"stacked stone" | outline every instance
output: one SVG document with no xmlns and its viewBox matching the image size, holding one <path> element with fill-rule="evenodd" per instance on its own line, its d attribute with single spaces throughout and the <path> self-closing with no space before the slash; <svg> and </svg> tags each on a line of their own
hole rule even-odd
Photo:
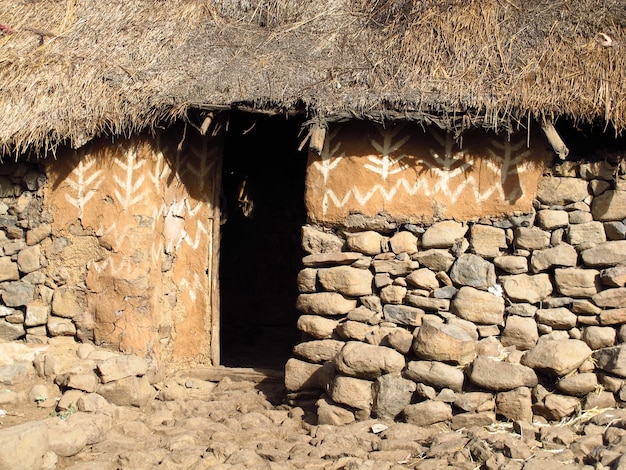
<svg viewBox="0 0 626 470">
<path fill-rule="evenodd" d="M 560 420 L 582 409 L 613 407 L 626 399 L 626 180 L 613 178 L 614 168 L 604 162 L 555 167 L 556 176 L 544 177 L 539 185 L 533 213 L 501 219 L 483 219 L 467 224 L 451 221 L 437 222 L 427 227 L 405 224 L 393 233 L 372 230 L 338 235 L 308 226 L 303 228 L 303 247 L 308 253 L 297 281 L 301 293 L 296 304 L 302 315 L 297 323 L 305 338 L 286 365 L 286 386 L 295 396 L 313 388 L 326 392 L 317 403 L 320 422 L 337 424 L 372 416 L 424 425 L 447 421 L 453 429 L 493 422 L 497 416 L 513 420 Z"/>
<path fill-rule="evenodd" d="M 44 271 L 47 265 L 45 250 L 50 243 L 52 217 L 42 209 L 43 194 L 46 176 L 39 166 L 24 162 L 11 164 L 7 163 L 0 165 L 0 248 L 0 341 L 9 341 L 25 338 L 33 342 L 42 342 L 49 335 L 74 335 L 76 330 L 71 320 L 50 314 L 55 300 L 54 287 L 47 279 Z"/>
</svg>

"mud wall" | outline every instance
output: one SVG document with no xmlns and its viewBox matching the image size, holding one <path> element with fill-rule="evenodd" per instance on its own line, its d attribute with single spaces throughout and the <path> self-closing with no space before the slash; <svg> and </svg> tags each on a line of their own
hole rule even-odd
<svg viewBox="0 0 626 470">
<path fill-rule="evenodd" d="M 210 363 L 210 256 L 213 228 L 215 178 L 219 175 L 221 140 L 173 131 L 155 136 L 144 135 L 115 141 L 96 141 L 78 151 L 65 151 L 37 166 L 23 164 L 2 180 L 4 209 L 2 224 L 3 246 L 2 322 L 1 337 L 10 340 L 24 337 L 32 342 L 59 335 L 73 336 L 127 352 L 168 361 L 189 360 Z M 12 171 L 3 164 L 4 173 Z"/>
<path fill-rule="evenodd" d="M 395 196 L 385 199 L 394 176 L 413 172 L 413 165 L 431 165 L 415 161 L 392 173 L 405 148 L 394 144 L 394 130 L 386 148 L 394 151 L 360 158 L 362 166 L 375 164 L 380 178 L 370 200 L 376 197 L 384 213 L 376 212 L 377 204 L 353 197 L 371 185 L 371 168 L 359 170 L 345 162 L 348 173 L 338 173 L 347 158 L 330 131 L 329 158 L 312 156 L 307 183 L 307 201 L 314 223 L 303 228 L 304 267 L 298 276 L 301 341 L 286 366 L 286 385 L 294 401 L 317 397 L 319 423 L 343 423 L 372 416 L 426 425 L 447 421 L 454 429 L 492 423 L 497 416 L 512 420 L 560 420 L 586 409 L 610 407 L 626 401 L 626 181 L 616 165 L 621 154 L 596 154 L 596 161 L 568 162 L 542 168 L 543 144 L 534 147 L 541 155 L 518 148 L 518 158 L 506 153 L 495 156 L 490 150 L 514 145 L 489 137 L 482 156 L 476 151 L 435 169 L 421 186 L 432 191 L 400 204 L 402 183 Z M 454 171 L 470 155 L 474 165 L 478 164 L 483 170 Z M 478 192 L 474 192 L 486 166 L 493 175 Z M 447 217 L 414 224 L 414 220 L 443 214 Z M 500 215 L 508 203 L 509 215 Z"/>
<path fill-rule="evenodd" d="M 314 222 L 327 225 L 343 225 L 352 212 L 374 217 L 382 212 L 399 221 L 412 222 L 426 222 L 445 219 L 465 220 L 485 216 L 504 216 L 518 211 L 527 212 L 532 208 L 533 194 L 543 170 L 545 160 L 550 157 L 545 141 L 539 135 L 527 144 L 528 134 L 524 132 L 508 137 L 476 130 L 465 133 L 461 139 L 455 140 L 452 135 L 433 126 L 425 127 L 414 124 L 390 124 L 384 127 L 368 123 L 352 122 L 332 127 L 327 132 L 323 150 L 317 155 L 311 152 L 307 171 L 305 200 L 310 219 Z"/>
</svg>

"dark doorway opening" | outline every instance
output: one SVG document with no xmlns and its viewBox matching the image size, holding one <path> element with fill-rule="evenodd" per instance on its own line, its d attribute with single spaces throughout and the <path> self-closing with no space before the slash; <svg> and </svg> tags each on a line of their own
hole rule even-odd
<svg viewBox="0 0 626 470">
<path fill-rule="evenodd" d="M 304 187 L 306 164 L 306 151 L 298 151 L 301 120 L 236 113 L 230 116 L 224 145 L 223 202 L 227 209 L 227 220 L 222 226 L 220 262 L 220 293 L 221 365 L 232 367 L 283 368 L 300 336 L 296 327 L 298 315 L 295 306 L 297 295 L 296 277 L 302 265 L 301 228 L 306 220 L 304 201 Z"/>
</svg>

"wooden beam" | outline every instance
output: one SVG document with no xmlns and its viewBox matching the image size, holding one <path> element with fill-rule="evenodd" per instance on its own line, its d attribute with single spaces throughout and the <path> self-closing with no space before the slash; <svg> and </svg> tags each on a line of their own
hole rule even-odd
<svg viewBox="0 0 626 470">
<path fill-rule="evenodd" d="M 551 122 L 547 121 L 544 119 L 541 126 L 545 134 L 548 141 L 557 155 L 561 160 L 565 160 L 569 154 L 569 150 L 561 138 Z"/>
<path fill-rule="evenodd" d="M 310 150 L 314 152 L 315 154 L 319 155 L 323 150 L 326 133 L 326 128 L 319 125 L 313 125 L 311 135 L 309 146 Z"/>
</svg>

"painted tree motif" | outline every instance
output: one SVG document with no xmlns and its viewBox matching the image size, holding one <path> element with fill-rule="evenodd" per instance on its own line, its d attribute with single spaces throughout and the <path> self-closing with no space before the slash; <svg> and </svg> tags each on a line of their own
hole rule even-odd
<svg viewBox="0 0 626 470">
<path fill-rule="evenodd" d="M 429 128 L 429 132 L 435 140 L 442 148 L 439 152 L 429 147 L 429 152 L 433 159 L 434 163 L 424 160 L 424 164 L 428 167 L 430 172 L 436 175 L 437 181 L 433 187 L 433 193 L 443 193 L 451 202 L 455 202 L 468 184 L 473 181 L 468 178 L 454 186 L 454 190 L 451 189 L 451 181 L 465 172 L 473 166 L 473 160 L 466 160 L 465 151 L 461 150 L 454 151 L 454 141 L 450 133 L 446 132 L 445 137 L 432 128 Z"/>
<path fill-rule="evenodd" d="M 216 153 L 218 149 L 214 146 L 209 146 L 208 138 L 201 141 L 200 148 L 193 144 L 189 144 L 189 149 L 196 158 L 198 165 L 193 165 L 187 158 L 186 169 L 194 174 L 197 179 L 198 189 L 200 192 L 204 192 L 205 186 L 209 179 L 210 173 L 217 160 Z"/>
<path fill-rule="evenodd" d="M 125 161 L 121 159 L 114 159 L 115 164 L 123 170 L 124 174 L 124 179 L 114 174 L 113 178 L 119 187 L 114 190 L 115 197 L 121 205 L 123 209 L 128 210 L 132 206 L 143 200 L 146 194 L 145 190 L 141 190 L 145 179 L 145 174 L 141 172 L 135 180 L 135 173 L 144 166 L 146 160 L 137 161 L 138 150 L 136 146 L 132 146 L 124 151 Z"/>
<path fill-rule="evenodd" d="M 331 150 L 332 143 L 340 132 L 341 128 L 336 128 L 328 137 L 325 141 L 324 146 L 320 155 L 321 161 L 317 161 L 313 162 L 313 166 L 320 171 L 323 177 L 324 184 L 326 185 L 330 172 L 337 167 L 340 162 L 345 156 L 345 152 L 343 152 L 339 155 L 336 155 L 342 143 L 338 142 Z"/>
<path fill-rule="evenodd" d="M 65 192 L 65 198 L 70 204 L 78 209 L 78 218 L 82 219 L 84 215 L 85 206 L 93 197 L 105 179 L 101 170 L 94 171 L 90 174 L 92 168 L 96 162 L 96 158 L 82 158 L 79 156 L 75 156 L 74 159 L 77 163 L 75 170 L 71 173 L 76 179 L 67 178 L 66 182 L 76 193 L 75 197 Z"/>
<path fill-rule="evenodd" d="M 513 143 L 508 139 L 503 143 L 489 138 L 489 143 L 495 150 L 488 148 L 487 151 L 494 159 L 485 161 L 488 167 L 495 173 L 500 175 L 501 185 L 498 189 L 501 196 L 505 198 L 504 189 L 506 183 L 515 177 L 526 172 L 530 169 L 530 161 L 528 157 L 532 154 L 529 149 L 524 150 L 527 141 L 523 140 Z M 519 178 L 517 178 L 517 184 L 507 196 L 514 199 L 523 195 L 524 189 L 519 182 Z"/>
<path fill-rule="evenodd" d="M 365 164 L 364 167 L 369 170 L 380 175 L 384 181 L 391 175 L 399 173 L 405 170 L 409 166 L 400 162 L 406 158 L 406 154 L 402 154 L 397 156 L 391 156 L 396 152 L 410 139 L 410 135 L 406 135 L 398 141 L 393 142 L 397 135 L 404 129 L 405 125 L 398 125 L 392 130 L 379 127 L 377 129 L 382 138 L 382 144 L 372 139 L 371 144 L 380 154 L 380 156 L 370 155 L 366 158 L 373 164 Z"/>
</svg>

